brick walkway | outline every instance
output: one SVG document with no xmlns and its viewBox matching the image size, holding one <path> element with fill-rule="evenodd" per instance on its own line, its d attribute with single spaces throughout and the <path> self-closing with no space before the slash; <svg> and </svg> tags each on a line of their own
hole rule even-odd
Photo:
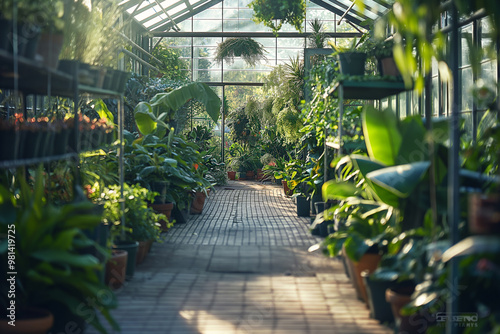
<svg viewBox="0 0 500 334">
<path fill-rule="evenodd" d="M 266 333 L 273 334 L 392 333 L 388 328 L 369 318 L 366 306 L 356 299 L 354 290 L 345 275 L 341 263 L 317 253 L 309 253 L 306 249 L 319 241 L 308 232 L 309 218 L 298 218 L 295 213 L 295 206 L 291 200 L 282 196 L 282 187 L 239 181 L 218 189 L 207 200 L 203 214 L 190 216 L 190 222 L 177 225 L 167 233 L 164 244 L 155 244 L 145 262 L 137 268 L 135 275 L 118 293 L 119 308 L 112 313 L 122 328 L 122 333 L 164 333 L 181 334 L 202 333 L 227 334 L 232 333 L 253 334 Z"/>
</svg>

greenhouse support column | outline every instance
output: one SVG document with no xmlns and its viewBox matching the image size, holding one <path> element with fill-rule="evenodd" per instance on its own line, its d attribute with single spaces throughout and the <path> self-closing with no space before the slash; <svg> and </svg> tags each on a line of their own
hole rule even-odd
<svg viewBox="0 0 500 334">
<path fill-rule="evenodd" d="M 448 202 L 448 213 L 450 225 L 450 240 L 452 246 L 459 241 L 458 226 L 460 217 L 459 202 L 459 180 L 458 176 L 460 167 L 459 160 L 459 121 L 458 104 L 459 100 L 458 59 L 459 52 L 458 43 L 458 15 L 456 6 L 453 3 L 451 7 L 451 23 L 452 27 L 451 32 L 450 65 L 450 69 L 452 73 L 452 94 L 451 117 L 450 127 L 451 145 L 449 152 Z M 458 287 L 458 266 L 457 259 L 453 258 L 450 262 L 448 270 L 448 284 L 450 291 L 447 308 L 447 313 L 451 315 L 456 315 L 458 311 L 458 300 L 459 296 Z M 458 329 L 453 322 L 453 316 L 447 318 L 446 334 L 456 334 Z"/>
<path fill-rule="evenodd" d="M 118 126 L 119 148 L 119 176 L 120 188 L 121 210 L 122 213 L 121 218 L 122 234 L 125 230 L 125 215 L 124 186 L 124 161 L 123 156 L 124 144 L 123 139 L 124 139 L 123 135 L 124 125 L 124 103 L 123 96 L 120 96 L 118 100 L 117 111 L 118 109 Z"/>
<path fill-rule="evenodd" d="M 225 98 L 225 85 L 223 85 L 222 88 L 222 94 L 221 113 L 221 125 L 220 130 L 221 128 L 221 161 L 225 163 L 225 104 L 224 106 Z"/>
<path fill-rule="evenodd" d="M 338 152 L 339 157 L 342 153 L 342 141 L 343 129 L 342 125 L 344 109 L 344 96 L 343 85 L 339 85 L 339 114 L 338 135 L 338 146 L 339 144 Z"/>
</svg>

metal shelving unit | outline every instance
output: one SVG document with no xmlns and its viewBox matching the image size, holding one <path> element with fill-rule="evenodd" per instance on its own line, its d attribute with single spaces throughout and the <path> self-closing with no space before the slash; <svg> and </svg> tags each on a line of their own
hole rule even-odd
<svg viewBox="0 0 500 334">
<path fill-rule="evenodd" d="M 329 167 L 328 159 L 326 159 L 328 152 L 328 147 L 336 149 L 340 155 L 342 152 L 342 123 L 344 111 L 344 100 L 347 99 L 372 100 L 379 100 L 408 90 L 403 81 L 391 81 L 376 79 L 370 80 L 368 77 L 367 80 L 357 81 L 344 80 L 339 82 L 333 86 L 329 96 L 335 98 L 339 98 L 339 110 L 338 131 L 337 142 L 325 142 L 324 149 L 324 182 L 327 182 L 327 171 Z M 324 134 L 327 138 L 327 133 Z"/>
<path fill-rule="evenodd" d="M 73 71 L 73 75 L 45 67 L 40 63 L 21 57 L 16 57 L 4 50 L 0 50 L 0 87 L 21 92 L 26 95 L 32 94 L 36 95 L 65 97 L 73 99 L 74 103 L 74 112 L 75 116 L 78 114 L 78 101 L 82 94 L 88 94 L 94 96 L 109 98 L 116 98 L 118 101 L 118 134 L 120 141 L 119 158 L 120 178 L 122 186 L 123 184 L 123 125 L 124 111 L 123 94 L 113 91 L 87 85 L 78 84 L 78 66 L 76 62 Z M 60 160 L 73 159 L 76 165 L 79 160 L 78 149 L 77 152 L 69 152 L 65 154 L 26 159 L 20 159 L 5 161 L 0 161 L 0 168 L 14 168 Z M 79 134 L 78 117 L 75 117 L 75 139 L 77 144 L 76 148 L 79 148 Z"/>
</svg>

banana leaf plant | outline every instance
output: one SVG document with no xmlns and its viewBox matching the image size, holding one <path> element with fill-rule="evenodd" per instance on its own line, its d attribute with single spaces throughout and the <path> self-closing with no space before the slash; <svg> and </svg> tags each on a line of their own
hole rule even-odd
<svg viewBox="0 0 500 334">
<path fill-rule="evenodd" d="M 68 320 L 65 316 L 81 317 L 85 314 L 85 320 L 102 333 L 108 333 L 100 320 L 107 320 L 114 330 L 120 330 L 109 311 L 117 306 L 115 295 L 107 286 L 98 279 L 97 271 L 103 270 L 103 264 L 95 256 L 88 253 L 88 249 L 94 249 L 105 258 L 109 257 L 109 252 L 87 237 L 84 231 L 93 229 L 101 223 L 101 215 L 94 213 L 95 205 L 87 201 L 67 204 L 63 206 L 55 206 L 46 202 L 45 194 L 41 167 L 35 174 L 33 190 L 25 180 L 25 176 L 19 173 L 17 178 L 18 184 L 17 196 L 0 184 L 0 260 L 7 265 L 11 252 L 15 252 L 16 290 L 16 307 L 21 317 L 21 311 L 26 307 L 41 307 L 51 310 L 55 316 L 55 324 L 66 324 Z M 4 307 L 8 307 L 7 285 L 3 283 L 0 292 L 0 304 Z M 15 248 L 12 243 L 9 231 L 15 231 Z M 7 270 L 0 272 L 0 277 L 5 283 Z M 98 312 L 104 317 L 97 317 Z M 62 314 L 61 309 L 68 311 Z"/>
<path fill-rule="evenodd" d="M 365 107 L 362 116 L 363 129 L 368 156 L 352 155 L 339 158 L 335 161 L 339 173 L 342 177 L 327 182 L 322 188 L 324 200 L 336 200 L 341 202 L 332 209 L 334 215 L 344 217 L 346 228 L 327 238 L 325 245 L 330 249 L 330 253 L 334 255 L 340 250 L 339 246 L 345 241 L 349 257 L 355 259 L 368 250 L 368 246 L 376 242 L 390 245 L 387 251 L 394 254 L 401 248 L 402 241 L 393 243 L 392 239 L 402 232 L 421 227 L 425 215 L 431 206 L 430 178 L 432 177 L 435 185 L 444 183 L 446 174 L 447 151 L 445 147 L 436 148 L 435 153 L 430 154 L 426 143 L 432 138 L 432 145 L 438 146 L 446 141 L 447 135 L 443 122 L 436 123 L 433 130 L 427 132 L 419 116 L 409 117 L 400 121 L 392 111 L 388 110 L 379 111 L 372 107 Z M 373 218 L 382 220 L 374 224 L 381 224 L 385 227 L 372 234 L 366 233 L 365 225 L 359 227 L 360 218 L 368 218 L 372 210 L 383 212 L 391 212 L 390 216 Z M 437 206 L 438 198 L 444 196 L 436 190 L 434 198 L 435 208 L 446 211 L 446 200 L 440 200 L 441 205 Z M 362 207 L 369 203 L 373 207 L 370 209 Z"/>
<path fill-rule="evenodd" d="M 164 137 L 170 127 L 168 123 L 172 121 L 176 111 L 178 110 L 188 102 L 193 99 L 201 102 L 205 107 L 207 113 L 216 124 L 220 114 L 220 108 L 221 104 L 220 99 L 214 91 L 206 84 L 197 82 L 193 82 L 175 89 L 169 92 L 156 94 L 149 102 L 141 102 L 134 108 L 134 115 L 137 126 L 142 135 L 155 134 L 160 138 Z"/>
</svg>

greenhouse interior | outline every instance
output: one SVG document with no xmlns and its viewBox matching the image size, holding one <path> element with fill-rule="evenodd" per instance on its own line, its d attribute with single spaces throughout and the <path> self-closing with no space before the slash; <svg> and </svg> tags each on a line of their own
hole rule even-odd
<svg viewBox="0 0 500 334">
<path fill-rule="evenodd" d="M 500 333 L 500 256 L 500 115 L 499 86 L 500 4 L 493 0 L 0 0 L 0 279 L 0 333 L 170 333 L 174 334 L 341 333 Z"/>
</svg>

